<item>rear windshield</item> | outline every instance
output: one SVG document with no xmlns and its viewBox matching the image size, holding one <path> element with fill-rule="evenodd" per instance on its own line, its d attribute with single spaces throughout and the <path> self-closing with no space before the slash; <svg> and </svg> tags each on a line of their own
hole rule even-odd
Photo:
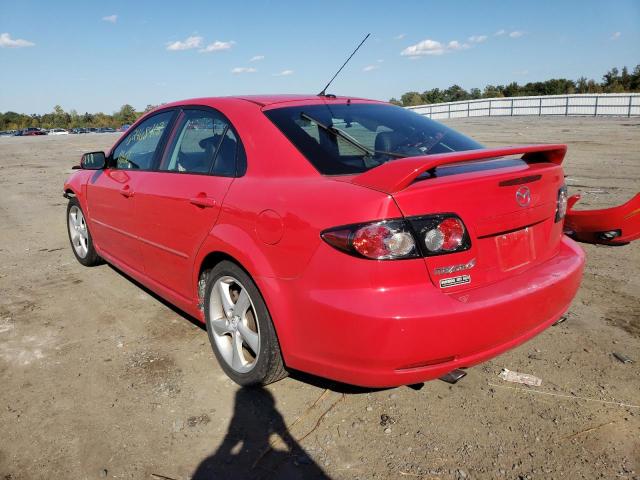
<svg viewBox="0 0 640 480">
<path fill-rule="evenodd" d="M 441 124 L 401 107 L 383 104 L 364 104 L 352 103 L 299 106 L 273 109 L 263 112 L 315 167 L 321 174 L 332 175 L 364 172 L 381 164 L 398 158 L 483 148 L 481 144 Z"/>
</svg>

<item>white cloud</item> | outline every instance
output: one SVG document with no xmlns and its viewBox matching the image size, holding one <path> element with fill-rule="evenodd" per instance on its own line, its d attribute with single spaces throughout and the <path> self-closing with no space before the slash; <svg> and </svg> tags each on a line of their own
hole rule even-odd
<svg viewBox="0 0 640 480">
<path fill-rule="evenodd" d="M 363 68 L 364 73 L 365 72 L 367 72 L 375 70 L 380 68 L 379 65 L 368 65 Z"/>
<path fill-rule="evenodd" d="M 377 59 L 376 61 L 379 63 L 383 63 L 385 61 L 382 59 Z"/>
<path fill-rule="evenodd" d="M 115 14 L 107 16 L 103 17 L 102 16 L 102 20 L 106 22 L 112 23 L 116 23 L 117 21 L 118 15 Z"/>
<path fill-rule="evenodd" d="M 488 37 L 486 36 L 488 35 L 473 35 L 468 38 L 468 41 L 472 43 L 482 43 L 486 41 Z"/>
<path fill-rule="evenodd" d="M 610 38 L 612 40 L 616 40 L 620 38 L 622 34 L 618 31 L 613 33 Z"/>
<path fill-rule="evenodd" d="M 501 36 L 505 34 L 506 34 L 506 30 L 502 29 L 499 30 L 494 33 L 494 36 Z"/>
<path fill-rule="evenodd" d="M 9 33 L 2 33 L 0 36 L 0 48 L 16 48 L 31 47 L 35 45 L 35 43 L 22 39 L 12 39 Z"/>
<path fill-rule="evenodd" d="M 204 53 L 220 51 L 227 50 L 231 49 L 235 42 L 233 41 L 216 41 L 199 50 L 199 52 Z"/>
<path fill-rule="evenodd" d="M 509 37 L 512 38 L 518 38 L 522 37 L 525 33 L 522 31 L 513 31 L 509 33 Z"/>
<path fill-rule="evenodd" d="M 193 49 L 202 47 L 203 37 L 199 36 L 191 36 L 183 41 L 168 42 L 166 49 L 170 51 L 179 51 Z"/>
<path fill-rule="evenodd" d="M 272 75 L 275 76 L 289 76 L 293 74 L 295 72 L 292 70 L 287 69 L 275 74 Z"/>
<path fill-rule="evenodd" d="M 249 61 L 251 62 L 260 61 L 264 60 L 265 56 L 263 55 L 255 55 L 257 56 L 253 56 Z"/>
<path fill-rule="evenodd" d="M 470 48 L 470 45 L 466 43 L 461 43 L 456 40 L 451 41 L 446 44 L 444 44 L 438 41 L 430 39 L 427 39 L 406 48 L 401 53 L 402 56 L 407 56 L 414 59 L 424 56 L 439 56 L 451 52 Z"/>
<path fill-rule="evenodd" d="M 454 41 L 450 41 L 447 45 L 447 51 L 454 51 L 466 49 L 470 48 L 470 45 L 466 43 L 461 43 L 455 40 Z"/>
<path fill-rule="evenodd" d="M 426 39 L 416 44 L 409 46 L 402 51 L 401 54 L 403 56 L 415 57 L 427 55 L 441 55 L 445 53 L 445 49 L 441 42 L 429 39 Z"/>
<path fill-rule="evenodd" d="M 401 40 L 405 38 L 407 34 L 403 33 L 401 34 L 400 34 L 394 37 L 395 40 Z"/>
<path fill-rule="evenodd" d="M 250 73 L 254 73 L 258 70 L 252 67 L 236 67 L 231 70 L 231 73 L 236 74 Z"/>
</svg>

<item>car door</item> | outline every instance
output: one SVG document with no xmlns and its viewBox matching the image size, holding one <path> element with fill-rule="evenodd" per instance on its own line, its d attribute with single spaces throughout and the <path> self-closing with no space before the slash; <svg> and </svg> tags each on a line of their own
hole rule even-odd
<svg viewBox="0 0 640 480">
<path fill-rule="evenodd" d="M 237 158 L 244 152 L 236 132 L 223 115 L 211 109 L 186 109 L 181 112 L 167 143 L 167 147 L 156 172 L 151 173 L 147 181 L 141 185 L 136 193 L 141 243 L 146 273 L 154 280 L 189 300 L 193 300 L 194 288 L 192 280 L 194 261 L 198 249 L 215 223 L 225 196 L 236 175 Z"/>
<path fill-rule="evenodd" d="M 87 185 L 87 198 L 93 235 L 100 250 L 117 261 L 140 272 L 144 271 L 137 230 L 136 211 L 136 190 L 143 182 L 145 177 L 153 167 L 156 157 L 160 154 L 163 141 L 175 111 L 169 110 L 151 116 L 142 122 L 116 145 L 108 159 L 107 168 L 96 172 Z"/>
</svg>

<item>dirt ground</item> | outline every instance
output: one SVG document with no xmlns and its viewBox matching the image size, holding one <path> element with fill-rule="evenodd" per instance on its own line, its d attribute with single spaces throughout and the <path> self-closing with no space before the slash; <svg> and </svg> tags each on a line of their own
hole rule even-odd
<svg viewBox="0 0 640 480">
<path fill-rule="evenodd" d="M 468 370 L 468 376 L 453 387 L 440 381 L 427 382 L 421 390 L 404 387 L 377 391 L 359 390 L 296 374 L 261 391 L 243 391 L 226 378 L 214 359 L 204 329 L 108 265 L 87 269 L 75 261 L 68 244 L 61 185 L 82 152 L 106 148 L 116 139 L 114 135 L 84 135 L 59 137 L 0 138 L 0 480 L 122 478 L 145 479 L 231 478 L 434 479 L 493 478 L 524 479 L 553 478 L 640 478 L 640 243 L 620 248 L 585 246 L 588 260 L 584 282 L 565 323 L 547 330 L 530 342 L 487 363 Z M 449 121 L 451 125 L 489 145 L 563 141 L 570 145 L 565 165 L 570 193 L 583 192 L 583 207 L 610 206 L 624 201 L 640 189 L 640 119 L 540 118 L 484 118 Z M 502 367 L 542 377 L 542 386 L 531 388 L 503 381 L 497 376 Z M 611 353 L 621 352 L 636 362 L 623 365 Z"/>
</svg>

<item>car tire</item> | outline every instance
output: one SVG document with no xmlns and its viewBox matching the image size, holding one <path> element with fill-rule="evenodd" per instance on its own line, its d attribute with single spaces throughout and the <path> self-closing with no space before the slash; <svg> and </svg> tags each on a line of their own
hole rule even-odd
<svg viewBox="0 0 640 480">
<path fill-rule="evenodd" d="M 88 267 L 97 265 L 102 262 L 94 247 L 92 237 L 88 227 L 84 213 L 76 197 L 69 198 L 67 209 L 67 229 L 70 243 L 74 254 L 77 260 L 83 265 Z"/>
<path fill-rule="evenodd" d="M 266 385 L 282 379 L 288 375 L 284 365 L 277 336 L 267 307 L 257 287 L 249 275 L 235 263 L 226 260 L 220 262 L 207 273 L 204 301 L 204 311 L 208 336 L 215 355 L 222 369 L 233 381 L 242 386 L 253 386 Z"/>
</svg>

